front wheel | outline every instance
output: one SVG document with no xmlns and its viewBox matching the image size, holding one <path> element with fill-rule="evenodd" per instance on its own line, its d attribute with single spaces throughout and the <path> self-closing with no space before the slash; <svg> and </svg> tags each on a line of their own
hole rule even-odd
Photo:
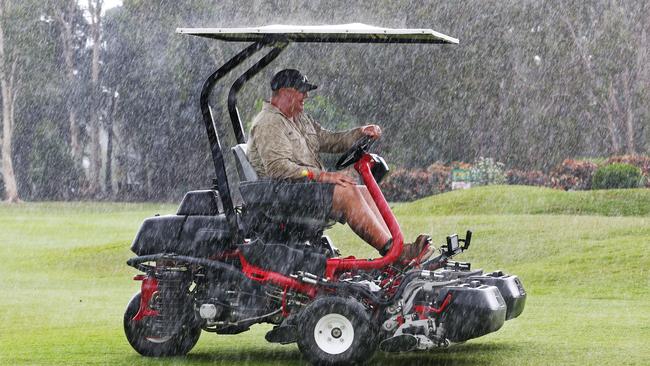
<svg viewBox="0 0 650 366">
<path fill-rule="evenodd" d="M 133 296 L 128 305 L 124 315 L 124 327 L 126 338 L 133 348 L 141 355 L 152 357 L 178 356 L 187 354 L 197 343 L 201 333 L 201 328 L 187 324 L 182 324 L 179 330 L 174 335 L 158 336 L 154 335 L 153 326 L 155 321 L 154 317 L 146 317 L 138 321 L 134 321 L 133 318 L 137 313 L 140 305 L 141 294 L 138 293 Z"/>
<path fill-rule="evenodd" d="M 297 343 L 302 353 L 312 364 L 321 365 L 345 365 L 362 363 L 370 359 L 374 354 L 377 346 L 376 333 L 367 311 L 358 301 L 349 298 L 333 297 L 324 297 L 314 301 L 305 308 L 300 317 L 301 321 L 300 334 Z"/>
</svg>

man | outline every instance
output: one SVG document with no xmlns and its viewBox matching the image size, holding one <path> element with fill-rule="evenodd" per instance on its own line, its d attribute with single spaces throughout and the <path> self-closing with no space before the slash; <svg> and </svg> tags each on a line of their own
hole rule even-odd
<svg viewBox="0 0 650 366">
<path fill-rule="evenodd" d="M 297 204 L 316 205 L 318 209 L 328 213 L 331 218 L 345 220 L 355 233 L 384 255 L 389 251 L 392 242 L 390 233 L 366 187 L 356 185 L 355 180 L 345 173 L 325 171 L 318 152 L 341 153 L 349 149 L 354 142 L 365 135 L 377 139 L 382 135 L 380 127 L 372 124 L 341 132 L 332 132 L 324 129 L 308 115 L 303 113 L 304 103 L 309 91 L 316 89 L 316 85 L 310 84 L 305 76 L 295 69 L 286 69 L 277 73 L 271 80 L 272 95 L 270 101 L 264 103 L 262 110 L 254 119 L 248 143 L 248 157 L 258 176 L 275 179 L 319 182 L 309 187 L 315 192 L 310 192 L 309 197 L 319 197 L 308 202 L 297 202 Z M 404 265 L 415 258 L 426 259 L 433 253 L 433 247 L 429 245 L 425 236 L 419 236 L 415 243 L 405 245 L 402 254 L 397 261 Z"/>
</svg>

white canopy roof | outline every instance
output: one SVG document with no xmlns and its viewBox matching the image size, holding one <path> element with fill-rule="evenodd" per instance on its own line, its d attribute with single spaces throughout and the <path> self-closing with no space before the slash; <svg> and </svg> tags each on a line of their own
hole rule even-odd
<svg viewBox="0 0 650 366">
<path fill-rule="evenodd" d="M 350 43 L 437 43 L 458 44 L 458 39 L 436 32 L 431 29 L 400 29 L 376 27 L 358 23 L 349 24 L 309 26 L 291 25 L 271 25 L 259 27 L 233 28 L 177 28 L 176 33 L 193 35 L 229 41 L 235 41 L 239 42 L 250 41 L 254 42 L 258 41 L 319 42 Z"/>
</svg>

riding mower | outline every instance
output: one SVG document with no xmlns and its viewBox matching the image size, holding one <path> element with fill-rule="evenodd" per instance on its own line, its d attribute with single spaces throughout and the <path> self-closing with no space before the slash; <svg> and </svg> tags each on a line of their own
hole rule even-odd
<svg viewBox="0 0 650 366">
<path fill-rule="evenodd" d="M 282 344 L 296 343 L 304 356 L 310 363 L 332 365 L 361 363 L 371 358 L 378 348 L 385 352 L 419 351 L 448 346 L 482 336 L 500 329 L 504 322 L 520 315 L 524 309 L 526 293 L 518 277 L 498 271 L 485 273 L 467 263 L 451 260 L 470 247 L 472 235 L 468 230 L 464 238 L 450 234 L 434 258 L 397 265 L 403 246 L 403 237 L 399 225 L 378 185 L 389 169 L 383 158 L 368 151 L 374 140 L 363 138 L 341 157 L 336 166 L 337 170 L 354 165 L 391 232 L 393 245 L 383 257 L 372 259 L 344 258 L 324 232 L 331 222 L 304 214 L 295 215 L 296 187 L 314 183 L 274 181 L 259 178 L 246 157 L 245 135 L 236 105 L 237 94 L 245 83 L 271 62 L 291 43 L 318 42 L 341 43 L 403 43 L 456 44 L 458 40 L 427 29 L 389 29 L 352 24 L 338 26 L 272 26 L 256 28 L 210 28 L 196 29 L 180 28 L 176 32 L 227 41 L 252 43 L 209 76 L 203 87 L 200 99 L 202 115 L 209 140 L 216 176 L 213 189 L 187 192 L 175 215 L 154 216 L 144 221 L 130 249 L 138 256 L 128 260 L 127 264 L 143 272 L 133 278 L 142 282 L 140 291 L 129 302 L 124 317 L 124 328 L 128 341 L 139 354 L 152 357 L 185 355 L 194 347 L 203 331 L 224 335 L 245 332 L 254 324 L 267 323 L 274 325 L 265 337 L 267 341 Z M 228 95 L 228 111 L 237 144 L 232 149 L 238 177 L 227 176 L 224 154 L 208 99 L 215 83 L 264 47 L 271 50 L 234 81 Z M 235 206 L 229 183 L 237 179 L 243 203 Z"/>
</svg>

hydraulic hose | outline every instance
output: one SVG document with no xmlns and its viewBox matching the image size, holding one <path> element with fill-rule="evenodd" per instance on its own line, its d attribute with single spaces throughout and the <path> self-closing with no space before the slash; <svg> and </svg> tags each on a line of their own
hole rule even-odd
<svg viewBox="0 0 650 366">
<path fill-rule="evenodd" d="M 153 255 L 148 255 L 131 258 L 127 261 L 127 265 L 131 266 L 142 271 L 146 272 L 151 269 L 141 266 L 143 263 L 163 259 L 177 261 L 204 266 L 213 270 L 223 271 L 243 283 L 251 285 L 258 285 L 250 279 L 239 269 L 231 265 L 217 261 L 206 259 L 186 256 L 163 254 L 155 254 Z"/>
</svg>

